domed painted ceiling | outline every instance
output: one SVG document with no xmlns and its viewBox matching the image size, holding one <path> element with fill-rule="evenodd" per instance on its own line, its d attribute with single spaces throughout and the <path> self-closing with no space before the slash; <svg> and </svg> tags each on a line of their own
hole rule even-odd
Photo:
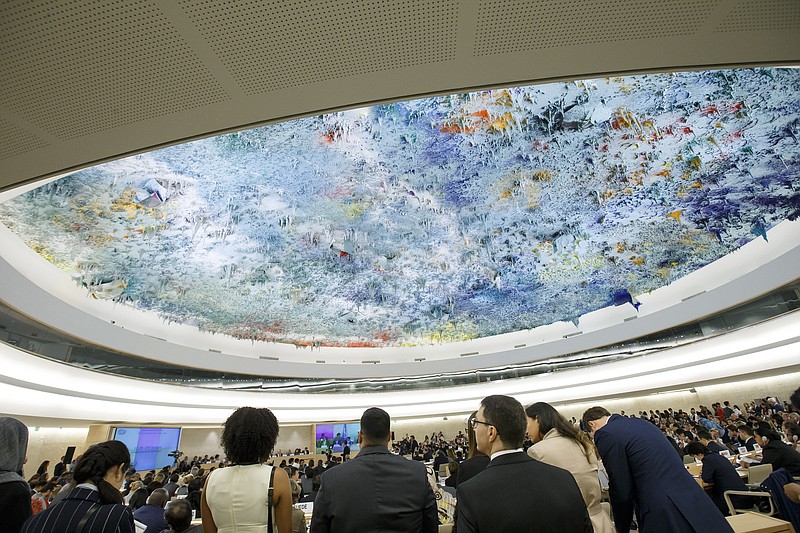
<svg viewBox="0 0 800 533">
<path fill-rule="evenodd" d="M 176 146 L 86 169 L 0 204 L 0 220 L 44 258 L 69 273 L 87 297 L 112 300 L 159 314 L 165 319 L 240 338 L 318 346 L 368 347 L 422 345 L 483 337 L 569 320 L 609 305 L 638 305 L 636 295 L 661 287 L 733 251 L 753 238 L 766 238 L 769 227 L 800 215 L 800 69 L 752 69 L 631 76 L 475 92 L 388 104 L 281 123 Z"/>
</svg>

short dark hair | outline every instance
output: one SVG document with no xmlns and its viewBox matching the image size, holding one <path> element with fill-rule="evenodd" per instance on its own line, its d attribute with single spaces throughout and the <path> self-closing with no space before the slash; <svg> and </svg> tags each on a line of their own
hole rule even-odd
<svg viewBox="0 0 800 533">
<path fill-rule="evenodd" d="M 267 408 L 239 407 L 226 421 L 221 438 L 222 446 L 229 461 L 235 464 L 254 464 L 264 462 L 268 459 L 273 449 L 279 433 L 278 421 L 272 411 Z"/>
<path fill-rule="evenodd" d="M 188 492 L 200 491 L 202 489 L 203 485 L 203 479 L 199 477 L 196 477 L 191 481 L 187 484 L 188 490 Z"/>
<path fill-rule="evenodd" d="M 611 416 L 610 412 L 606 408 L 599 406 L 595 406 L 590 408 L 585 411 L 582 417 L 582 425 L 585 430 L 589 431 L 589 422 L 598 420 L 606 416 Z"/>
<path fill-rule="evenodd" d="M 390 434 L 390 418 L 387 412 L 380 408 L 376 407 L 371 407 L 364 411 L 360 421 L 362 434 L 368 441 L 377 443 L 388 441 Z"/>
<path fill-rule="evenodd" d="M 699 454 L 708 455 L 711 453 L 709 449 L 699 441 L 694 441 L 689 443 L 688 443 L 684 449 L 684 452 L 689 455 L 695 455 Z"/>
<path fill-rule="evenodd" d="M 495 427 L 500 438 L 504 444 L 517 448 L 522 446 L 527 425 L 527 418 L 523 407 L 520 402 L 510 396 L 500 395 L 492 395 L 484 398 L 481 403 L 484 409 L 484 415 L 488 423 Z"/>
<path fill-rule="evenodd" d="M 164 519 L 173 531 L 180 532 L 186 530 L 191 525 L 191 521 L 193 517 L 193 511 L 190 503 L 185 499 L 179 499 L 171 502 L 164 512 Z"/>
<path fill-rule="evenodd" d="M 741 425 L 743 426 L 739 426 L 738 430 L 751 436 L 755 433 L 752 427 L 745 425 Z"/>
<path fill-rule="evenodd" d="M 173 483 L 177 483 L 179 479 L 179 475 L 177 473 L 173 473 L 169 478 L 169 482 Z"/>
<path fill-rule="evenodd" d="M 790 397 L 790 400 L 792 404 L 796 409 L 800 410 L 800 387 L 798 387 Z"/>
<path fill-rule="evenodd" d="M 710 432 L 704 429 L 697 431 L 697 438 L 699 439 L 703 439 L 712 440 L 712 437 Z"/>
<path fill-rule="evenodd" d="M 780 435 L 774 430 L 767 425 L 763 424 L 755 428 L 755 433 L 762 437 L 766 438 L 771 441 L 780 441 L 781 439 Z"/>
<path fill-rule="evenodd" d="M 147 500 L 147 505 L 160 506 L 162 509 L 170 499 L 169 493 L 166 489 L 162 488 L 158 488 L 153 490 Z"/>
<path fill-rule="evenodd" d="M 450 474 L 451 475 L 456 474 L 458 471 L 460 464 L 456 461 L 452 461 L 448 463 L 447 468 Z"/>
</svg>

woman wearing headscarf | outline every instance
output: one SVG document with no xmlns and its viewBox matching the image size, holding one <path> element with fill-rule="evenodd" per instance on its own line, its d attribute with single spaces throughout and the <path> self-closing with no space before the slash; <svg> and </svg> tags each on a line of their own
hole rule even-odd
<svg viewBox="0 0 800 533">
<path fill-rule="evenodd" d="M 28 429 L 23 423 L 16 419 L 8 417 L 0 417 L 0 532 L 19 533 L 23 524 L 31 515 L 31 492 L 29 484 L 22 476 L 23 465 L 26 459 L 28 439 Z"/>
<path fill-rule="evenodd" d="M 61 502 L 30 518 L 23 526 L 22 533 L 57 533 L 79 531 L 83 533 L 134 533 L 134 521 L 132 511 L 124 505 L 121 490 L 125 472 L 130 463 L 130 454 L 126 445 L 120 441 L 112 440 L 91 446 L 83 455 L 74 470 L 74 479 L 77 485 Z"/>
<path fill-rule="evenodd" d="M 584 499 L 594 531 L 598 533 L 613 533 L 614 529 L 610 518 L 600 505 L 601 491 L 598 475 L 599 462 L 594 445 L 585 434 L 581 432 L 549 404 L 542 402 L 532 404 L 526 410 L 528 421 L 528 434 L 534 444 L 528 450 L 529 456 L 540 461 L 569 471 L 574 477 Z"/>
</svg>

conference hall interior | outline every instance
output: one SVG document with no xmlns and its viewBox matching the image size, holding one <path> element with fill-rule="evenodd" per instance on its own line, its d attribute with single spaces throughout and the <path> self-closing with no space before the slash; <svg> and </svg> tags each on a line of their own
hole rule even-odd
<svg viewBox="0 0 800 533">
<path fill-rule="evenodd" d="M 222 455 L 222 425 L 238 407 L 270 408 L 280 425 L 272 461 L 340 456 L 347 443 L 358 456 L 359 421 L 367 408 L 380 407 L 391 416 L 391 448 L 410 435 L 444 442 L 466 456 L 470 418 L 488 395 L 513 396 L 523 407 L 545 401 L 583 432 L 581 417 L 592 406 L 641 419 L 723 403 L 795 410 L 789 398 L 800 386 L 800 6 L 793 0 L 699 0 L 695 2 L 468 0 L 226 2 L 205 0 L 68 1 L 3 1 L 0 9 L 0 416 L 16 418 L 28 428 L 26 479 L 45 461 L 77 458 L 93 444 L 119 438 L 136 454 L 138 438 L 160 440 L 157 452 L 142 452 L 136 471 L 160 470 L 179 451 L 187 458 Z"/>
</svg>

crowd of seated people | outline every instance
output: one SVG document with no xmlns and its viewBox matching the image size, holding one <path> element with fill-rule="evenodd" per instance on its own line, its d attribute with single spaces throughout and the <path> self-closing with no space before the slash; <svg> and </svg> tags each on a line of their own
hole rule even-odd
<svg viewBox="0 0 800 533">
<path fill-rule="evenodd" d="M 214 515 L 214 520 L 227 520 L 220 510 L 220 493 L 203 491 L 213 477 L 212 487 L 228 482 L 221 471 L 257 464 L 274 465 L 282 490 L 270 518 L 294 531 L 306 531 L 305 517 L 298 509 L 290 511 L 293 504 L 314 501 L 324 483 L 324 473 L 343 464 L 343 458 L 330 453 L 322 461 L 298 456 L 308 455 L 308 449 L 266 450 L 262 442 L 254 453 L 239 451 L 239 462 L 217 454 L 180 458 L 173 467 L 165 467 L 159 471 L 135 472 L 120 452 L 91 448 L 69 465 L 59 461 L 51 477 L 47 460 L 27 482 L 30 499 L 26 517 L 50 513 L 49 509 L 94 483 L 106 492 L 118 482 L 119 499 L 102 494 L 100 501 L 104 505 L 118 505 L 126 510 L 112 512 L 119 531 L 124 531 L 129 518 L 145 524 L 148 532 L 190 531 L 192 518 L 203 519 L 203 509 Z M 770 463 L 774 470 L 785 467 L 791 475 L 800 477 L 800 414 L 796 408 L 772 396 L 740 405 L 726 401 L 684 410 L 671 408 L 645 411 L 620 416 L 645 420 L 661 431 L 681 459 L 690 456 L 703 463 L 702 479 L 712 487 L 708 494 L 723 514 L 728 512 L 721 495 L 724 490 L 745 490 L 744 483 L 729 460 L 721 456 L 720 451 L 735 457 L 741 450 L 760 451 L 742 460 L 741 467 Z M 527 407 L 528 425 L 523 447 L 533 459 L 570 471 L 576 480 L 595 531 L 613 531 L 608 515 L 600 507 L 602 488 L 597 480 L 603 464 L 583 422 L 563 417 L 552 407 L 541 402 Z M 447 473 L 436 481 L 443 486 L 455 488 L 479 474 L 488 465 L 490 458 L 477 449 L 473 423 L 449 439 L 440 431 L 419 439 L 409 434 L 389 443 L 389 452 L 432 465 L 434 474 Z M 10 531 L 41 531 L 30 519 L 24 529 L 2 529 Z M 272 429 L 273 422 L 263 422 Z"/>
</svg>

